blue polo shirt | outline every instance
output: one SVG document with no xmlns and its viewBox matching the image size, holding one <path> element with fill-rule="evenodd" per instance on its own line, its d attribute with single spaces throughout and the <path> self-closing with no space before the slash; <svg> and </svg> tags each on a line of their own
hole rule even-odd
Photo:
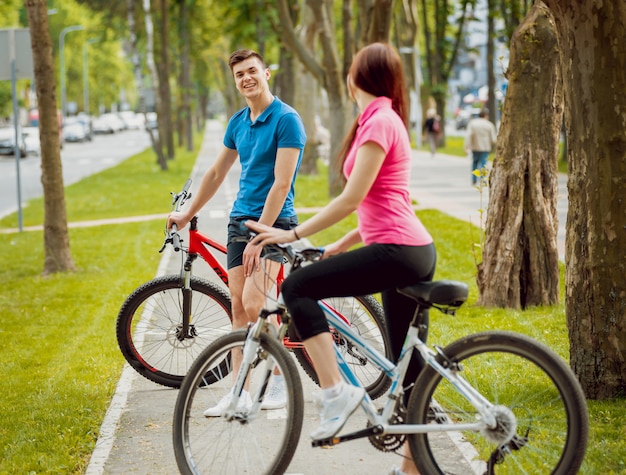
<svg viewBox="0 0 626 475">
<path fill-rule="evenodd" d="M 250 119 L 250 108 L 246 107 L 233 115 L 228 123 L 223 142 L 226 147 L 238 151 L 241 167 L 241 173 L 238 193 L 230 215 L 232 217 L 237 216 L 260 217 L 269 191 L 274 181 L 274 170 L 278 148 L 296 148 L 300 149 L 296 171 L 299 169 L 306 140 L 306 134 L 301 118 L 293 108 L 275 97 L 273 101 L 253 123 Z M 279 216 L 281 218 L 295 216 L 294 195 L 295 173 L 291 187 Z"/>
</svg>

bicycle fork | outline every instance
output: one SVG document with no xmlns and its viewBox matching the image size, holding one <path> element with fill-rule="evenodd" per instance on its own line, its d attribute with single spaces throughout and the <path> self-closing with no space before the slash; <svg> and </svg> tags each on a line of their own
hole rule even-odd
<svg viewBox="0 0 626 475">
<path fill-rule="evenodd" d="M 235 380 L 232 399 L 228 408 L 224 414 L 227 420 L 237 420 L 243 424 L 260 412 L 260 405 L 267 388 L 276 363 L 270 354 L 262 351 L 261 343 L 262 335 L 269 332 L 272 338 L 276 337 L 276 331 L 273 325 L 268 321 L 268 317 L 273 314 L 283 314 L 280 309 L 271 311 L 263 309 L 256 323 L 250 326 L 242 350 L 242 361 Z M 262 382 L 257 387 L 255 394 L 251 394 L 252 405 L 245 415 L 237 411 L 238 403 L 246 384 L 250 370 L 259 364 L 265 364 L 262 373 Z M 286 331 L 286 325 L 282 324 L 280 330 L 283 335 Z"/>
<path fill-rule="evenodd" d="M 197 254 L 189 253 L 183 267 L 183 271 L 181 272 L 182 286 L 181 290 L 182 296 L 182 320 L 176 336 L 179 341 L 187 339 L 195 338 L 197 334 L 195 327 L 192 323 L 192 294 L 191 283 L 192 267 L 193 261 L 197 258 Z"/>
</svg>

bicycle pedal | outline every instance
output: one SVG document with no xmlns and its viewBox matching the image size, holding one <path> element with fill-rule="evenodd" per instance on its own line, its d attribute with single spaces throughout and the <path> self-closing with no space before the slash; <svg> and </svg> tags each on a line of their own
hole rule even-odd
<svg viewBox="0 0 626 475">
<path fill-rule="evenodd" d="M 336 437 L 330 437 L 332 438 L 322 439 L 313 439 L 311 443 L 312 447 L 316 447 L 333 446 L 338 444 L 341 440 L 340 438 Z"/>
</svg>

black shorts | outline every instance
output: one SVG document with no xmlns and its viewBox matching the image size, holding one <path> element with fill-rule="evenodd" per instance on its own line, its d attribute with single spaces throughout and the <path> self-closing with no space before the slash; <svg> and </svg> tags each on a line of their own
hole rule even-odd
<svg viewBox="0 0 626 475">
<path fill-rule="evenodd" d="M 227 249 L 227 270 L 242 265 L 242 261 L 243 253 L 248 242 L 240 240 L 243 237 L 248 237 L 249 230 L 243 223 L 248 220 L 257 221 L 260 217 L 238 216 L 230 218 L 228 226 Z M 292 217 L 278 218 L 272 226 L 280 229 L 289 230 L 295 228 L 298 224 L 297 215 Z M 282 256 L 276 256 L 276 258 L 270 257 L 271 259 L 282 263 Z"/>
</svg>

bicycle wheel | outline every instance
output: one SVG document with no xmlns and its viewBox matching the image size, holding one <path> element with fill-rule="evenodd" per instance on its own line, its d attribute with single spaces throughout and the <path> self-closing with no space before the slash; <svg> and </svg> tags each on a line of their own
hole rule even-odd
<svg viewBox="0 0 626 475">
<path fill-rule="evenodd" d="M 227 360 L 227 355 L 232 351 L 242 351 L 246 336 L 246 330 L 238 330 L 220 338 L 204 350 L 192 366 L 179 391 L 174 410 L 173 427 L 173 444 L 178 468 L 182 474 L 280 474 L 286 470 L 295 452 L 302 428 L 304 405 L 302 388 L 297 369 L 287 350 L 275 339 L 266 334 L 262 336 L 255 360 L 251 366 L 247 378 L 248 390 L 253 399 L 257 391 L 268 383 L 266 378 L 274 365 L 278 367 L 283 377 L 289 397 L 286 408 L 263 411 L 253 405 L 246 408 L 230 421 L 225 417 L 205 417 L 202 412 L 215 405 L 221 398 L 232 390 L 233 377 L 220 372 L 218 363 Z M 213 373 L 215 383 L 207 386 L 202 383 L 208 373 Z"/>
<path fill-rule="evenodd" d="M 388 358 L 392 359 L 388 334 L 385 325 L 384 308 L 370 295 L 354 297 L 334 297 L 323 300 L 346 318 L 352 328 L 366 340 L 369 345 Z M 338 333 L 331 329 L 335 342 L 352 371 L 364 387 L 372 399 L 376 399 L 385 393 L 390 385 L 390 379 L 382 372 L 368 361 L 352 344 L 341 337 Z M 304 348 L 294 348 L 293 351 L 296 358 L 304 370 L 315 383 L 319 384 L 318 378 L 309 356 Z"/>
<path fill-rule="evenodd" d="M 480 432 L 460 431 L 451 433 L 450 438 L 464 441 L 460 448 L 476 473 L 505 474 L 575 474 L 581 465 L 586 449 L 588 433 L 588 415 L 584 394 L 574 374 L 564 362 L 548 347 L 523 335 L 493 331 L 467 336 L 453 343 L 443 350 L 449 362 L 459 364 L 459 374 L 496 407 L 497 428 Z M 479 414 L 457 390 L 429 366 L 418 378 L 408 403 L 408 422 L 414 424 L 425 423 L 431 403 L 439 422 L 473 423 L 480 418 Z M 433 432 L 408 436 L 412 455 L 422 473 L 435 474 L 456 473 L 449 450 L 442 450 L 442 433 Z M 437 359 L 443 364 L 445 360 L 440 354 Z"/>
<path fill-rule="evenodd" d="M 192 300 L 190 329 L 186 338 L 181 338 L 183 298 L 182 289 L 182 280 L 180 275 L 165 275 L 147 282 L 135 290 L 126 300 L 119 311 L 116 330 L 119 347 L 127 362 L 140 374 L 151 381 L 170 387 L 178 388 L 192 363 L 202 350 L 218 337 L 231 331 L 231 307 L 229 295 L 219 287 L 207 280 L 197 277 L 191 277 Z"/>
</svg>

